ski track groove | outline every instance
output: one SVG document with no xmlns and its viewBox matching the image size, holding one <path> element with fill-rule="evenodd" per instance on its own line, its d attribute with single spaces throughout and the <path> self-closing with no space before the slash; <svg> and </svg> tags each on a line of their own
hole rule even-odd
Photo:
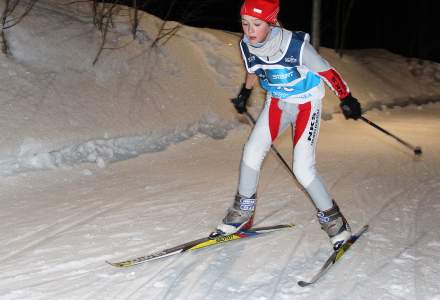
<svg viewBox="0 0 440 300">
<path fill-rule="evenodd" d="M 104 270 L 106 266 L 99 267 L 89 270 L 82 272 L 78 274 L 76 268 L 72 270 L 72 267 L 67 274 L 60 277 L 58 276 L 60 272 L 66 273 L 66 271 L 58 270 L 51 272 L 51 268 L 42 269 L 37 266 L 35 270 L 29 270 L 25 272 L 17 273 L 10 276 L 11 278 L 5 276 L 0 279 L 3 283 L 14 278 L 25 277 L 19 282 L 21 283 L 34 280 L 33 278 L 39 276 L 44 276 L 40 277 L 43 281 L 28 285 L 24 286 L 27 287 L 40 286 L 60 279 L 75 278 L 79 278 L 90 273 L 94 273 L 97 270 Z M 44 280 L 48 277 L 55 277 L 50 279 Z M 87 265 L 81 266 L 81 268 L 89 266 Z M 100 258 L 99 263 L 102 261 Z M 57 265 L 54 266 L 57 267 Z"/>
<path fill-rule="evenodd" d="M 118 207 L 125 205 L 130 199 L 123 202 L 98 211 L 86 216 L 81 218 L 76 222 L 70 222 L 66 225 L 62 225 L 67 220 L 81 216 L 83 212 L 80 212 L 62 219 L 43 229 L 32 233 L 31 237 L 37 234 L 41 234 L 42 232 L 49 231 L 49 233 L 44 235 L 42 238 L 37 239 L 33 242 L 28 243 L 28 244 L 20 249 L 16 250 L 0 259 L 0 262 L 3 262 L 9 259 L 22 253 L 30 250 L 35 248 L 48 241 L 54 238 L 58 235 L 71 229 L 75 227 L 86 223 L 86 222 L 95 218 Z M 100 202 L 90 208 L 88 208 L 87 211 L 94 210 L 94 208 L 102 206 Z M 50 233 L 50 229 L 55 227 L 61 228 L 59 230 L 55 230 Z"/>
<path fill-rule="evenodd" d="M 339 183 L 340 184 L 344 179 L 349 178 L 351 178 L 351 175 L 355 173 L 355 168 L 346 166 L 345 167 L 340 169 L 344 170 L 348 170 L 336 178 L 334 177 L 332 177 L 332 182 L 327 185 L 329 185 L 329 189 L 330 191 L 335 190 Z"/>
<path fill-rule="evenodd" d="M 26 284 L 23 288 L 29 289 L 30 288 L 35 288 L 42 287 L 48 284 L 55 283 L 59 282 L 59 280 L 70 279 L 68 280 L 76 279 L 95 273 L 98 271 L 103 270 L 105 269 L 105 265 L 91 270 L 88 270 L 79 274 L 68 274 L 63 276 L 54 276 L 53 278 L 36 283 L 30 284 Z M 64 294 L 65 290 L 61 291 L 60 290 L 60 294 L 62 291 Z M 75 271 L 72 271 L 72 273 L 75 273 Z"/>
<path fill-rule="evenodd" d="M 93 211 L 97 208 L 102 206 L 102 202 L 92 202 L 92 206 L 82 210 L 72 215 L 66 216 L 65 218 L 57 220 L 56 222 L 46 227 L 21 237 L 19 240 L 23 240 L 31 238 L 33 236 L 41 234 L 43 232 L 49 231 L 49 233 L 43 237 L 35 241 L 30 243 L 22 248 L 6 256 L 0 257 L 0 262 L 4 262 L 12 257 L 34 248 L 55 237 L 60 234 L 86 222 L 117 208 L 125 206 L 128 202 L 137 201 L 139 199 L 127 199 L 122 202 L 118 202 L 118 203 L 114 205 L 106 204 L 107 208 L 91 214 L 81 218 L 76 222 L 71 222 L 63 226 L 59 226 L 67 221 L 66 220 L 72 219 L 76 219 L 78 216 L 82 216 L 84 211 Z M 61 227 L 62 228 L 51 233 L 50 229 L 55 227 L 57 228 Z M 159 194 L 162 192 L 158 191 L 154 194 Z M 11 242 L 17 241 L 16 239 Z M 160 203 L 160 200 L 156 201 Z"/>
<path fill-rule="evenodd" d="M 285 208 L 285 207 L 287 204 L 288 203 L 283 203 L 280 207 L 279 209 L 276 209 L 271 212 L 267 214 L 262 218 L 259 218 L 257 222 L 254 223 L 255 226 L 258 226 L 264 224 L 264 221 L 268 220 L 273 219 L 274 216 L 282 212 L 284 212 Z M 295 223 L 296 226 L 296 222 L 291 222 L 294 223 Z"/>
<path fill-rule="evenodd" d="M 214 289 L 218 282 L 223 276 L 227 271 L 227 264 L 223 263 L 221 264 L 222 268 L 221 269 L 217 268 L 216 269 L 215 275 L 213 279 L 211 281 L 212 283 L 207 287 L 207 291 L 205 293 L 205 298 L 206 300 L 209 296 L 210 292 Z M 203 277 L 208 276 L 213 273 L 213 272 L 209 270 L 213 267 L 212 266 L 210 262 L 206 262 L 205 264 L 204 271 L 199 273 L 201 274 L 194 280 L 193 281 L 189 289 L 189 295 L 191 295 L 191 292 L 196 289 L 198 283 L 200 278 L 205 278 Z M 215 253 L 214 253 L 210 254 L 206 254 L 209 255 L 209 261 L 215 261 L 222 258 Z M 218 249 L 219 253 L 222 249 Z M 194 262 L 193 265 L 196 265 L 196 262 Z M 223 258 L 226 260 L 229 258 Z M 170 298 L 171 300 L 174 298 Z"/>
<path fill-rule="evenodd" d="M 228 247 L 239 249 L 229 253 L 226 257 L 218 256 L 214 253 L 213 256 L 214 256 L 213 260 L 218 260 L 218 258 L 225 260 L 227 262 L 222 262 L 215 265 L 220 265 L 221 268 L 216 267 L 215 277 L 211 279 L 211 283 L 206 291 L 203 299 L 213 298 L 209 296 L 215 289 L 219 284 L 222 280 L 229 279 L 227 275 L 230 270 L 229 266 L 235 265 L 229 261 L 234 261 L 240 260 L 244 255 L 246 258 L 245 251 L 252 251 L 258 244 L 258 240 L 268 238 L 268 237 L 261 236 L 259 237 L 251 238 L 247 241 L 243 241 L 241 245 L 238 244 L 234 245 L 232 244 Z M 209 269 L 212 268 L 209 264 L 204 273 L 210 274 Z M 217 251 L 227 251 L 227 249 L 220 249 Z M 200 277 L 204 277 L 204 274 L 201 274 Z M 248 276 L 244 273 L 244 277 Z"/>
<path fill-rule="evenodd" d="M 381 258 L 385 261 L 383 263 L 372 270 L 367 270 L 365 275 L 362 277 L 364 278 L 361 282 L 355 281 L 353 286 L 351 286 L 348 290 L 343 293 L 339 290 L 335 296 L 340 297 L 340 299 L 350 299 L 351 296 L 356 294 L 356 291 L 360 290 L 360 287 L 365 287 L 369 284 L 366 282 L 374 280 L 375 277 L 381 273 L 390 265 L 394 263 L 393 260 L 394 259 L 401 257 L 408 251 L 413 249 L 413 247 L 427 234 L 423 234 L 414 239 L 408 244 L 402 248 L 398 251 L 386 256 Z M 360 257 L 355 261 L 351 260 L 348 264 L 356 266 L 359 264 Z M 345 269 L 349 270 L 351 269 L 348 265 Z"/>
<path fill-rule="evenodd" d="M 178 273 L 169 285 L 168 284 L 169 288 L 163 293 L 162 299 L 174 299 L 173 294 L 175 290 L 179 286 L 179 282 L 185 282 L 185 278 L 193 271 L 191 270 L 197 269 L 197 265 L 201 262 L 199 262 L 196 257 L 195 259 L 191 261 L 191 262 L 178 272 Z M 194 287 L 195 284 L 198 283 L 198 279 L 204 276 L 203 272 L 198 273 L 197 278 L 192 278 L 192 282 L 191 286 Z M 213 256 L 214 254 L 214 259 L 212 257 L 208 257 L 209 262 L 217 258 L 214 253 L 210 255 Z M 205 269 L 210 267 L 210 264 L 206 262 L 206 257 L 203 262 L 203 263 L 207 265 Z M 186 287 L 184 291 L 186 295 L 188 293 L 187 288 Z M 212 280 L 213 284 L 215 284 L 217 280 Z M 195 251 L 204 251 L 202 249 Z"/>
<path fill-rule="evenodd" d="M 207 266 L 203 268 L 206 269 L 198 275 L 197 278 L 193 279 L 193 281 L 190 288 L 190 291 L 192 291 L 196 288 L 196 284 L 198 283 L 200 278 L 203 278 L 209 269 L 210 265 L 210 263 L 209 262 L 205 262 Z M 207 287 L 207 291 L 205 294 L 205 298 L 207 299 L 209 295 L 209 292 L 212 291 L 217 282 L 217 280 L 211 280 L 211 284 Z M 189 266 L 185 267 L 185 270 L 187 273 L 193 269 L 196 269 L 197 261 L 193 261 Z M 217 279 L 222 276 L 224 272 L 220 270 L 219 272 L 217 268 L 216 271 L 221 273 L 219 274 L 216 273 L 215 279 Z M 214 253 L 210 255 L 209 260 L 210 261 L 217 259 L 216 253 Z M 172 296 L 172 292 L 175 292 L 171 289 L 169 289 L 166 294 L 164 298 L 165 299 L 167 299 L 168 295 Z M 176 277 L 175 282 L 178 278 Z M 211 257 L 214 256 L 214 258 Z M 172 299 L 174 298 L 169 298 Z"/>
<path fill-rule="evenodd" d="M 59 290 L 59 291 L 51 295 L 51 298 L 54 299 L 63 299 L 63 297 L 67 294 L 74 295 L 77 290 L 81 288 L 83 288 L 88 289 L 89 285 L 89 283 L 87 282 L 85 282 L 81 284 L 77 284 L 76 282 L 75 286 L 70 287 L 66 289 Z M 83 296 L 88 298 L 88 295 Z M 48 299 L 45 297 L 41 299 Z"/>
<path fill-rule="evenodd" d="M 418 216 L 421 210 L 421 206 L 425 204 L 426 195 L 429 194 L 426 189 L 427 187 L 433 189 L 431 184 L 419 183 L 425 180 L 420 180 L 417 182 L 413 182 L 407 186 L 407 188 L 402 190 L 391 197 L 390 200 L 385 203 L 375 216 L 377 216 L 381 214 L 404 193 L 408 196 L 401 199 L 406 199 L 409 205 L 415 206 L 413 215 L 415 227 L 407 233 L 409 239 L 411 237 L 411 242 L 407 244 L 396 253 L 391 255 L 385 262 L 373 270 L 367 271 L 368 275 L 365 277 L 371 279 L 376 275 L 385 270 L 389 265 L 394 263 L 393 259 L 401 257 L 408 251 L 414 251 L 416 258 L 418 249 L 416 246 L 427 236 L 428 232 L 418 232 L 417 224 L 418 224 L 420 218 Z M 410 262 L 412 266 L 414 276 L 413 277 L 414 296 L 416 296 L 418 291 L 417 287 L 418 273 L 417 269 L 418 261 L 415 260 Z M 356 283 L 345 295 L 347 296 L 355 292 L 359 287 L 359 285 L 365 285 L 365 282 L 361 283 Z M 411 178 L 412 175 L 405 166 L 404 171 L 407 178 Z M 418 195 L 415 198 L 411 195 Z M 406 208 L 407 204 L 402 207 Z M 422 198 L 417 200 L 417 197 Z"/>
<path fill-rule="evenodd" d="M 136 296 L 136 294 L 142 290 L 145 286 L 146 285 L 152 281 L 150 278 L 152 277 L 151 275 L 151 277 L 146 279 L 140 278 L 129 284 L 130 288 L 130 292 L 127 293 L 129 294 L 124 294 L 123 298 L 126 299 L 130 299 Z M 157 275 L 162 270 L 166 267 L 164 266 L 163 266 L 153 275 Z M 136 285 L 134 288 L 131 286 Z M 136 283 L 136 281 L 139 281 L 139 283 Z M 171 264 L 171 261 L 170 263 L 167 264 Z"/>
<path fill-rule="evenodd" d="M 425 211 L 421 209 L 421 206 L 427 207 L 431 207 L 431 203 L 436 200 L 430 198 L 426 195 L 434 194 L 433 191 L 438 188 L 438 182 L 434 182 L 436 181 L 432 179 L 429 181 L 420 188 L 417 194 L 421 199 L 419 200 L 417 210 L 416 209 L 415 228 L 416 232 L 419 232 L 420 228 L 425 228 L 425 226 L 419 226 L 419 220 L 423 219 L 423 215 Z M 416 299 L 421 299 L 421 295 L 419 295 L 419 290 L 418 286 L 421 286 L 423 289 L 423 285 L 417 281 L 424 282 L 419 276 L 414 276 L 414 293 Z M 419 260 L 415 259 L 414 262 L 414 269 L 413 274 L 422 274 L 423 276 L 423 271 L 420 270 L 420 265 Z M 418 254 L 420 252 L 419 247 L 414 248 L 415 258 L 420 257 Z M 428 235 L 428 232 L 423 233 Z M 433 178 L 439 178 L 437 177 L 430 177 Z M 427 211 L 430 212 L 429 208 Z"/>
<path fill-rule="evenodd" d="M 284 263 L 280 273 L 275 283 L 273 290 L 271 294 L 270 299 L 276 299 L 275 297 L 278 291 L 278 287 L 280 286 L 283 279 L 287 277 L 285 275 L 289 265 L 289 262 L 292 261 L 292 258 L 297 251 L 300 246 L 301 242 L 302 241 L 303 241 L 306 235 L 305 231 L 303 229 L 300 234 L 298 241 L 295 244 L 292 250 L 291 250 Z"/>
<path fill-rule="evenodd" d="M 188 289 L 188 291 L 187 293 L 191 295 L 191 292 L 196 289 L 197 285 L 200 278 L 204 276 L 203 275 L 202 273 L 201 275 L 197 277 L 198 278 L 192 280 L 192 283 L 185 289 Z M 186 270 L 190 272 L 192 270 L 196 268 L 194 267 L 196 264 L 195 262 L 190 265 L 191 268 L 187 267 L 185 267 Z M 167 293 L 164 298 L 165 300 L 167 296 L 167 295 L 171 293 L 171 289 L 170 288 L 167 292 Z M 172 299 L 174 298 L 169 298 Z"/>
<path fill-rule="evenodd" d="M 105 209 L 95 212 L 97 208 L 102 206 L 102 204 L 98 203 L 81 211 L 79 212 L 61 219 L 45 228 L 34 232 L 22 239 L 28 239 L 33 236 L 40 235 L 44 232 L 49 232 L 48 234 L 44 234 L 42 238 L 38 239 L 15 251 L 7 256 L 2 258 L 0 261 L 5 261 L 37 247 L 49 241 L 62 233 L 74 228 L 110 211 L 124 206 L 128 203 L 134 201 L 138 201 L 138 199 L 126 199 L 125 201 L 112 205 L 108 205 Z M 68 222 L 66 225 L 66 220 L 76 219 L 80 216 L 83 216 L 83 212 L 84 210 L 89 211 L 93 211 L 93 213 L 81 218 L 75 222 Z M 29 275 L 30 272 L 14 274 L 14 277 Z M 8 280 L 9 276 L 1 276 L 0 280 Z M 42 272 L 42 270 L 35 270 L 34 273 L 36 275 Z M 175 201 L 172 205 L 182 203 L 179 201 Z M 49 231 L 53 228 L 60 228 L 52 232 Z M 48 280 L 46 283 L 52 282 L 54 280 Z M 35 286 L 39 286 L 45 283 L 40 283 Z M 64 276 L 61 278 L 69 278 L 69 276 Z M 161 202 L 161 200 L 157 200 L 156 202 Z M 194 200 L 190 202 L 196 201 Z"/>
<path fill-rule="evenodd" d="M 393 259 L 401 257 L 404 253 L 413 248 L 426 234 L 425 234 L 418 237 L 414 240 L 412 241 L 404 247 L 388 256 L 383 258 L 385 262 L 374 269 L 366 272 L 365 278 L 367 278 L 360 284 L 365 285 L 366 285 L 367 281 L 372 281 L 375 276 L 379 274 L 383 271 L 391 264 L 393 263 Z M 346 295 L 350 295 L 351 294 L 356 290 L 353 286 L 346 294 Z"/>
<path fill-rule="evenodd" d="M 418 193 L 414 191 L 415 185 L 417 190 L 423 190 L 423 184 L 419 183 L 424 180 L 414 181 L 410 180 L 410 184 L 404 185 L 407 187 L 392 194 L 380 209 L 371 217 L 367 223 L 373 221 L 373 219 L 382 214 L 394 203 L 401 198 L 406 199 L 414 205 L 417 205 L 416 210 L 417 212 L 420 208 L 421 200 L 416 203 L 412 202 L 410 197 L 400 197 L 403 195 L 407 195 L 412 192 L 417 195 Z M 417 251 L 414 247 L 421 240 L 426 236 L 426 232 L 419 235 L 415 232 L 411 234 L 411 231 L 409 234 L 413 235 L 412 242 L 399 252 L 393 257 L 398 257 L 404 255 L 404 253 L 410 250 Z M 409 170 L 413 167 L 412 163 L 407 163 L 401 167 L 404 175 L 404 179 L 410 179 L 414 176 L 412 171 Z M 364 191 L 361 189 L 356 189 L 356 191 L 361 191 L 359 195 L 362 200 L 362 203 L 358 203 L 358 207 L 362 207 L 362 204 L 368 203 L 369 195 L 369 191 Z M 348 299 L 358 288 L 363 282 L 355 281 L 353 286 L 348 291 L 342 299 Z M 367 277 L 372 279 L 372 275 L 387 267 L 391 263 L 392 258 L 385 263 L 374 270 L 369 272 Z M 344 175 L 339 177 L 333 182 L 332 187 L 336 186 L 338 182 L 339 182 L 348 175 Z M 393 182 L 391 186 L 399 186 L 400 179 L 396 179 L 394 184 Z M 360 261 L 356 258 L 356 262 L 351 260 L 350 264 L 355 265 Z M 338 294 L 334 297 L 339 298 L 345 294 Z M 424 168 L 430 171 L 425 164 L 423 164 Z M 413 261 L 415 268 L 417 264 L 417 261 Z M 357 185 L 362 187 L 363 182 Z M 365 175 L 364 178 L 369 178 L 370 176 Z M 355 196 L 355 201 L 360 201 L 356 198 Z M 370 227 L 370 231 L 375 229 Z M 416 275 L 413 280 L 417 280 Z M 374 180 L 381 180 L 377 178 Z M 385 176 L 385 174 L 379 177 Z"/>
<path fill-rule="evenodd" d="M 369 218 L 368 222 L 372 221 L 386 211 L 387 208 L 398 200 L 401 199 L 405 199 L 405 197 L 401 198 L 399 198 L 401 195 L 406 194 L 413 189 L 413 187 L 407 185 L 406 187 L 402 189 L 392 193 L 390 196 L 374 215 L 373 215 Z M 368 199 L 364 202 L 368 203 Z"/>
</svg>

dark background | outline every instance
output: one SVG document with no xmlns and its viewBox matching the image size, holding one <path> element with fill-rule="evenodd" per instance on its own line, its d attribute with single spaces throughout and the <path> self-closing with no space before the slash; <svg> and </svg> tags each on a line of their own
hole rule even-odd
<svg viewBox="0 0 440 300">
<path fill-rule="evenodd" d="M 349 11 L 348 7 L 352 1 L 352 9 L 350 10 L 344 44 L 344 49 L 377 48 L 383 48 L 405 56 L 431 60 L 440 62 L 440 0 L 420 0 L 408 1 L 390 0 L 322 0 L 321 23 L 321 45 L 330 48 L 339 48 L 336 40 L 337 36 L 337 28 L 341 28 L 342 21 Z M 191 26 L 214 28 L 237 32 L 241 32 L 239 11 L 242 0 L 151 0 L 137 3 L 145 10 L 164 19 L 175 20 Z M 311 32 L 312 0 L 281 0 L 281 11 L 279 15 L 279 20 L 286 29 Z M 338 9 L 342 18 L 337 19 Z"/>
</svg>

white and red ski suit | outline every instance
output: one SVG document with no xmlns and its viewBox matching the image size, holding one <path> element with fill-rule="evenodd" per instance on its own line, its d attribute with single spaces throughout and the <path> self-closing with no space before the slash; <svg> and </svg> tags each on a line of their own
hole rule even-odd
<svg viewBox="0 0 440 300">
<path fill-rule="evenodd" d="M 243 58 L 248 73 L 259 77 L 261 87 L 267 91 L 267 97 L 264 107 L 244 148 L 241 166 L 238 193 L 246 197 L 250 197 L 256 193 L 261 165 L 273 142 L 291 124 L 293 131 L 293 171 L 298 181 L 306 190 L 318 209 L 322 211 L 330 209 L 333 205 L 332 199 L 327 190 L 315 167 L 315 152 L 319 131 L 322 107 L 322 99 L 325 94 L 324 82 L 333 90 L 340 99 L 344 98 L 350 93 L 348 87 L 337 72 L 315 50 L 309 42 L 309 34 L 302 32 L 292 32 L 288 30 L 274 27 L 266 41 L 258 45 L 250 45 L 245 36 L 240 43 Z"/>
</svg>

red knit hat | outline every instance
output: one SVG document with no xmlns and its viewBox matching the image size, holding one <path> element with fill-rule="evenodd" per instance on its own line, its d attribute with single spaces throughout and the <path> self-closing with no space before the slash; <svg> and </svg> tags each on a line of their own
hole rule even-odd
<svg viewBox="0 0 440 300">
<path fill-rule="evenodd" d="M 242 6 L 240 11 L 240 15 L 247 15 L 252 16 L 265 21 L 271 24 L 276 24 L 277 20 L 277 16 L 279 11 L 279 0 L 245 0 Z"/>
</svg>

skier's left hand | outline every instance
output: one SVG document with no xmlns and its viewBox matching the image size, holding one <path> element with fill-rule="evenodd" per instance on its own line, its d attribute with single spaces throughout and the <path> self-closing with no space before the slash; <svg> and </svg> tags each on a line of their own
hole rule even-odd
<svg viewBox="0 0 440 300">
<path fill-rule="evenodd" d="M 361 106 L 361 105 L 357 99 L 353 97 L 350 92 L 348 96 L 341 100 L 340 106 L 344 115 L 346 119 L 352 119 L 356 120 L 360 118 L 362 113 Z"/>
</svg>

